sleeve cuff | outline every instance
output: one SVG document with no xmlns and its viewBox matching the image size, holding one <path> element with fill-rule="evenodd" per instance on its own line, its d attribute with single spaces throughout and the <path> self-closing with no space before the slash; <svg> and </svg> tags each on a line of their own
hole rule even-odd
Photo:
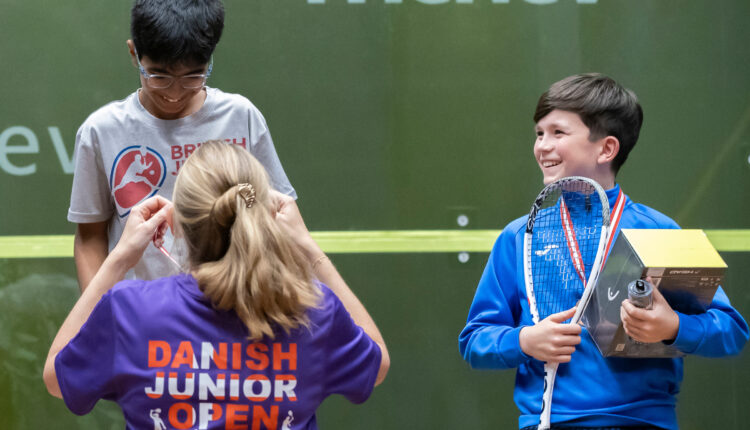
<svg viewBox="0 0 750 430">
<path fill-rule="evenodd" d="M 70 392 L 65 379 L 61 376 L 66 372 L 61 362 L 61 352 L 65 349 L 59 351 L 54 360 L 54 365 L 57 379 L 63 401 L 68 409 L 75 414 L 81 416 L 86 414 L 92 410 L 93 406 L 89 409 L 81 408 L 73 402 L 73 396 L 70 395 Z"/>
<path fill-rule="evenodd" d="M 704 336 L 704 330 L 698 318 L 678 312 L 676 312 L 679 318 L 679 328 L 675 340 L 670 344 L 679 350 L 686 353 L 692 353 L 697 349 Z"/>
<path fill-rule="evenodd" d="M 524 353 L 520 346 L 520 332 L 525 326 L 518 327 L 513 328 L 511 332 L 502 337 L 499 347 L 499 350 L 504 352 L 503 356 L 507 366 L 510 367 L 517 367 L 533 358 Z"/>
<path fill-rule="evenodd" d="M 73 211 L 71 208 L 68 212 L 67 218 L 69 222 L 78 224 L 85 223 L 92 223 L 108 221 L 112 218 L 112 212 L 108 213 L 85 213 Z"/>
</svg>

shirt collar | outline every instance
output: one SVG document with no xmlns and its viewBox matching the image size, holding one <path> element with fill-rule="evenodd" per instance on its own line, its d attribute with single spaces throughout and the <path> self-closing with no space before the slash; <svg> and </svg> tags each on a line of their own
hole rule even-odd
<svg viewBox="0 0 750 430">
<path fill-rule="evenodd" d="M 610 189 L 605 191 L 605 192 L 607 196 L 610 208 L 611 211 L 614 207 L 618 197 L 621 190 L 621 189 L 620 185 L 616 183 L 614 187 Z"/>
</svg>

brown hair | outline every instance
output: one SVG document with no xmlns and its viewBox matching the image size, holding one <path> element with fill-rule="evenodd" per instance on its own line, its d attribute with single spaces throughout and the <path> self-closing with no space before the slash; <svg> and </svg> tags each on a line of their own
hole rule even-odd
<svg viewBox="0 0 750 430">
<path fill-rule="evenodd" d="M 637 142 L 643 120 L 643 112 L 635 93 L 608 77 L 597 73 L 589 73 L 571 76 L 554 83 L 539 99 L 534 116 L 534 121 L 538 122 L 552 111 L 557 109 L 577 113 L 590 131 L 589 140 L 594 141 L 610 135 L 616 137 L 620 143 L 620 149 L 612 163 L 614 174 L 618 172 Z"/>
<path fill-rule="evenodd" d="M 279 327 L 287 333 L 300 326 L 308 327 L 307 308 L 316 307 L 321 293 L 314 283 L 312 269 L 307 259 L 275 222 L 268 178 L 263 166 L 248 152 L 233 145 L 218 141 L 210 141 L 202 144 L 188 159 L 180 171 L 176 181 L 174 193 L 174 220 L 184 233 L 187 244 L 190 268 L 202 291 L 217 309 L 234 311 L 247 327 L 250 340 L 260 340 L 265 336 L 274 339 L 274 328 Z M 249 204 L 248 187 L 240 184 L 250 184 L 254 190 L 254 203 Z"/>
</svg>

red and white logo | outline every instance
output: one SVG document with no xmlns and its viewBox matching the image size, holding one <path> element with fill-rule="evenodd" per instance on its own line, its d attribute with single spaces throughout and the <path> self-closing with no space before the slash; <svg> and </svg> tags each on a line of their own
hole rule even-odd
<svg viewBox="0 0 750 430">
<path fill-rule="evenodd" d="M 110 185 L 119 216 L 124 217 L 128 215 L 131 208 L 143 200 L 156 194 L 162 185 L 166 177 L 166 165 L 162 156 L 153 149 L 143 146 L 131 146 L 122 150 L 114 160 L 110 176 Z"/>
</svg>

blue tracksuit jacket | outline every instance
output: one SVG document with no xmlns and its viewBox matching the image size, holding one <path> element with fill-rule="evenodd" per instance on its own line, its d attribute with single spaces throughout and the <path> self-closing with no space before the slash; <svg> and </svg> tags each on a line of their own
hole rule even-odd
<svg viewBox="0 0 750 430">
<path fill-rule="evenodd" d="M 557 374 L 552 403 L 552 423 L 569 422 L 582 426 L 618 426 L 650 424 L 668 429 L 678 429 L 675 406 L 683 374 L 683 359 L 645 359 L 603 358 L 589 334 L 583 329 L 581 342 L 569 363 L 560 364 Z M 525 216 L 510 223 L 502 232 L 493 247 L 470 309 L 466 325 L 459 337 L 459 349 L 465 360 L 474 368 L 499 369 L 517 368 L 514 398 L 520 412 L 519 427 L 538 424 L 543 390 L 543 363 L 524 354 L 519 346 L 519 333 L 522 327 L 533 324 L 525 291 L 522 254 L 526 220 Z M 685 353 L 713 357 L 737 354 L 748 340 L 748 324 L 731 305 L 721 286 L 714 297 L 707 313 L 695 315 L 678 314 L 680 321 L 679 331 L 673 345 Z M 618 228 L 680 228 L 674 221 L 657 211 L 628 199 Z M 618 185 L 606 192 L 612 208 L 619 191 Z"/>
</svg>

